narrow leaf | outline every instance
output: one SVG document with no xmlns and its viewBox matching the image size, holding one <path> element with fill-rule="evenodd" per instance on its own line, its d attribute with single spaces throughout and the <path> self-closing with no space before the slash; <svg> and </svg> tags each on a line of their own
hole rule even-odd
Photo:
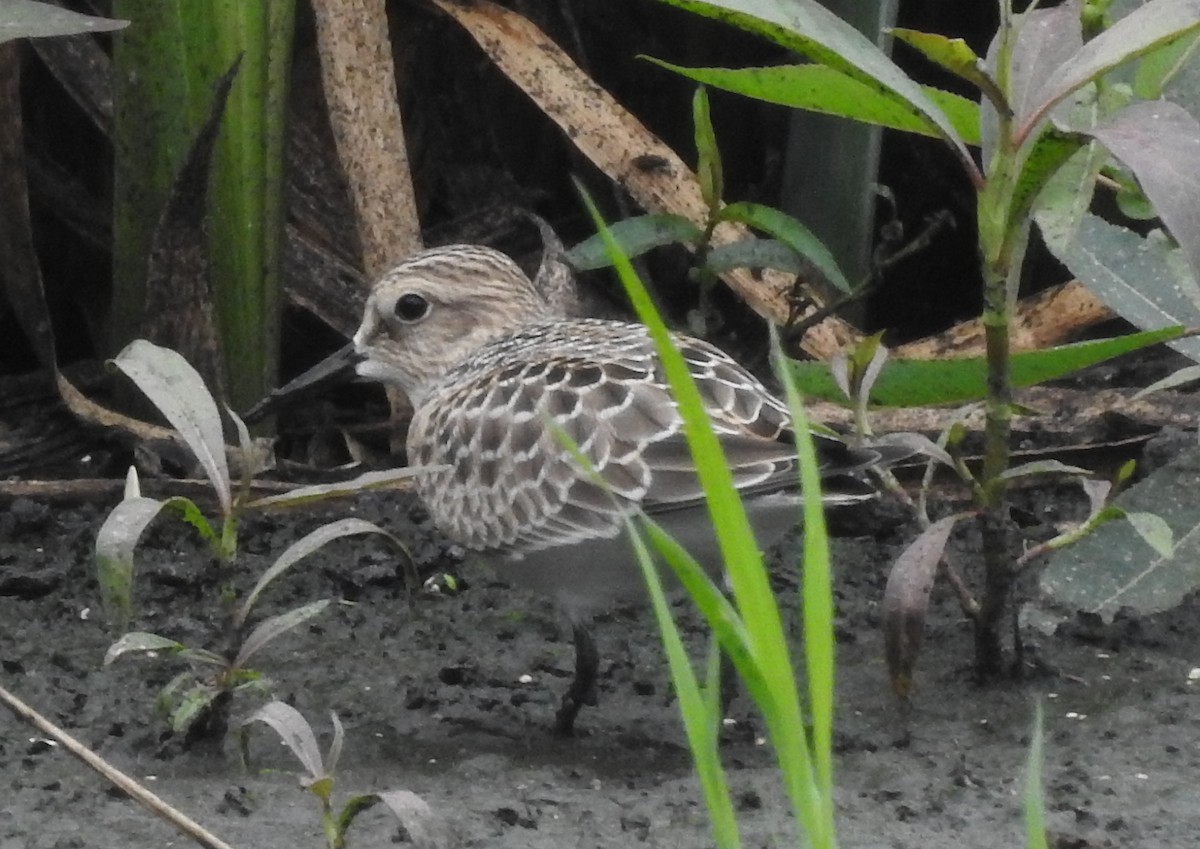
<svg viewBox="0 0 1200 849">
<path fill-rule="evenodd" d="M 782 242 L 800 255 L 812 261 L 827 279 L 840 290 L 848 293 L 851 287 L 830 251 L 802 222 L 782 211 L 763 204 L 747 202 L 737 202 L 724 207 L 720 212 L 720 219 L 741 222 L 764 232 Z"/>
<path fill-rule="evenodd" d="M 951 532 L 963 515 L 952 515 L 937 521 L 922 533 L 903 551 L 890 571 L 883 598 L 883 622 L 887 663 L 892 687 L 898 697 L 907 698 L 911 692 L 913 672 L 921 648 L 929 599 L 939 563 Z"/>
<path fill-rule="evenodd" d="M 986 393 L 986 363 L 984 359 L 972 357 L 937 360 L 890 359 L 874 384 L 871 401 L 887 408 L 961 403 L 984 398 Z M 1160 330 L 1142 332 L 1112 339 L 1076 343 L 1038 351 L 1019 352 L 1012 356 L 1012 381 L 1016 387 L 1031 386 L 1072 373 L 1093 364 L 1107 360 L 1124 353 L 1177 338 L 1184 330 L 1180 327 L 1168 327 Z M 846 399 L 823 363 L 791 361 L 788 365 L 804 394 L 845 405 Z"/>
<path fill-rule="evenodd" d="M 1133 397 L 1135 401 L 1156 392 L 1190 384 L 1200 380 L 1200 365 L 1182 368 L 1140 390 Z"/>
<path fill-rule="evenodd" d="M 717 68 L 688 68 L 650 57 L 643 57 L 660 66 L 702 84 L 772 103 L 845 118 L 901 131 L 939 138 L 943 135 L 900 98 L 834 68 L 818 64 L 759 67 L 739 69 Z M 975 145 L 979 144 L 979 105 L 959 95 L 928 86 L 921 86 L 923 93 L 942 112 L 965 143 Z"/>
<path fill-rule="evenodd" d="M 703 230 L 684 216 L 673 214 L 653 214 L 630 218 L 614 223 L 611 228 L 612 236 L 628 257 L 639 256 L 654 248 L 666 245 L 699 242 L 703 237 Z M 567 251 L 565 257 L 572 267 L 579 271 L 609 267 L 612 263 L 602 238 L 595 234 Z"/>
<path fill-rule="evenodd" d="M 820 63 L 834 68 L 883 93 L 890 93 L 907 103 L 916 115 L 949 143 L 967 172 L 977 178 L 978 170 L 957 132 L 946 116 L 930 101 L 921 88 L 909 77 L 869 38 L 814 0 L 792 0 L 786 3 L 765 3 L 760 0 L 662 0 L 668 4 L 726 22 L 763 36 L 789 49 L 799 52 Z"/>
<path fill-rule="evenodd" d="M 176 352 L 143 340 L 133 340 L 113 361 L 138 387 L 163 414 L 167 420 L 181 435 L 200 463 L 216 492 L 224 515 L 229 515 L 232 505 L 232 492 L 220 414 L 215 401 L 197 372 Z"/>
<path fill-rule="evenodd" d="M 985 67 L 983 62 L 962 38 L 951 38 L 935 33 L 928 33 L 896 26 L 889 31 L 896 39 L 915 49 L 931 61 L 983 91 L 999 92 L 998 86 Z M 974 133 L 977 139 L 978 127 L 977 121 Z M 971 142 L 964 136 L 965 141 Z"/>
<path fill-rule="evenodd" d="M 400 468 L 369 472 L 347 481 L 299 487 L 288 492 L 252 500 L 245 505 L 247 509 L 260 509 L 303 506 L 331 499 L 342 498 L 359 492 L 379 489 L 394 488 L 417 475 L 440 470 L 440 466 L 427 467 L 407 466 Z"/>
<path fill-rule="evenodd" d="M 820 274 L 822 282 L 828 282 L 812 261 L 802 256 L 781 241 L 773 239 L 748 238 L 734 242 L 713 246 L 705 256 L 705 267 L 717 275 L 734 268 L 769 268 L 804 276 L 808 279 Z"/>
<path fill-rule="evenodd" d="M 103 665 L 109 665 L 122 655 L 133 652 L 142 653 L 164 651 L 174 653 L 184 650 L 185 646 L 180 642 L 156 634 L 145 632 L 131 632 L 125 634 L 110 646 L 105 654 Z"/>
<path fill-rule="evenodd" d="M 1013 480 L 1018 478 L 1042 474 L 1063 474 L 1088 476 L 1092 474 L 1090 470 L 1080 467 L 1068 465 L 1056 460 L 1040 460 L 1013 466 L 1001 474 L 1000 478 L 1004 480 Z"/>
<path fill-rule="evenodd" d="M 693 97 L 693 111 L 694 135 L 698 158 L 697 173 L 703 199 L 710 210 L 715 212 L 722 200 L 724 191 L 722 163 L 715 133 L 712 123 L 709 99 L 704 88 L 700 86 Z"/>
<path fill-rule="evenodd" d="M 129 21 L 84 15 L 47 3 L 28 0 L 6 0 L 0 10 L 0 43 L 20 38 L 50 37 L 119 30 L 129 26 Z"/>
<path fill-rule="evenodd" d="M 262 575 L 237 611 L 234 621 L 236 627 L 241 627 L 247 619 L 257 599 L 269 584 L 296 563 L 334 540 L 349 536 L 367 534 L 380 535 L 408 556 L 404 545 L 398 538 L 371 522 L 353 517 L 348 517 L 321 526 L 290 545 Z"/>
<path fill-rule="evenodd" d="M 301 764 L 310 779 L 316 780 L 325 775 L 320 750 L 312 727 L 299 711 L 287 703 L 280 701 L 272 701 L 257 710 L 240 724 L 241 729 L 245 729 L 254 722 L 260 722 L 272 728 Z"/>
<path fill-rule="evenodd" d="M 245 638 L 232 667 L 239 669 L 245 667 L 251 657 L 278 637 L 317 616 L 329 605 L 330 599 L 321 599 L 264 620 Z"/>
<path fill-rule="evenodd" d="M 98 582 L 106 621 L 111 631 L 119 633 L 127 629 L 132 613 L 132 593 L 135 550 L 141 535 L 162 509 L 165 502 L 137 496 L 122 500 L 106 518 L 97 535 L 95 549 Z"/>
</svg>

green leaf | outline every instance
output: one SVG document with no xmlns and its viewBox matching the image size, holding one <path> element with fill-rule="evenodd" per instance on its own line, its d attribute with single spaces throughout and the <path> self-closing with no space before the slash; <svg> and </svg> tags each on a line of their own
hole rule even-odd
<svg viewBox="0 0 1200 849">
<path fill-rule="evenodd" d="M 1190 60 L 1194 60 L 1197 46 L 1200 42 L 1200 35 L 1193 33 L 1168 42 L 1143 56 L 1138 65 L 1132 84 L 1134 94 L 1141 100 L 1156 100 L 1162 97 L 1165 89 L 1178 75 L 1183 66 Z"/>
<path fill-rule="evenodd" d="M 0 9 L 0 44 L 19 38 L 66 36 L 87 33 L 119 30 L 129 26 L 129 21 L 83 15 L 48 3 L 25 0 L 7 0 Z"/>
<path fill-rule="evenodd" d="M 886 407 L 903 407 L 961 403 L 984 398 L 986 393 L 986 361 L 980 357 L 935 360 L 889 359 L 873 387 L 872 399 L 875 404 Z M 1180 327 L 1171 327 L 1109 339 L 1076 343 L 1038 351 L 1020 352 L 1012 355 L 1012 380 L 1015 387 L 1031 386 L 1070 374 L 1083 368 L 1144 347 L 1177 338 L 1184 330 Z M 847 403 L 845 396 L 837 387 L 826 364 L 817 362 L 790 362 L 789 366 L 804 394 L 824 400 Z"/>
<path fill-rule="evenodd" d="M 699 87 L 693 98 L 693 110 L 694 134 L 698 157 L 697 172 L 703 198 L 711 213 L 715 213 L 719 206 L 724 192 L 722 163 L 714 129 L 712 123 L 709 99 L 705 88 Z"/>
<path fill-rule="evenodd" d="M 1021 169 L 1017 177 L 1008 209 L 1008 219 L 1012 226 L 1019 226 L 1028 220 L 1029 213 L 1043 190 L 1076 153 L 1088 143 L 1083 137 L 1064 133 L 1048 127 L 1029 148 L 1021 163 Z"/>
<path fill-rule="evenodd" d="M 172 730 L 176 733 L 183 733 L 193 725 L 215 701 L 222 692 L 206 684 L 198 684 L 186 692 L 171 712 L 170 717 Z"/>
<path fill-rule="evenodd" d="M 997 84 L 986 71 L 981 60 L 962 38 L 950 38 L 943 35 L 896 27 L 889 31 L 898 40 L 915 49 L 929 60 L 970 83 L 980 90 L 999 91 Z"/>
<path fill-rule="evenodd" d="M 1041 577 L 1042 588 L 1059 605 L 1097 612 L 1108 619 L 1120 606 L 1130 606 L 1145 615 L 1173 608 L 1200 587 L 1200 501 L 1195 497 L 1200 488 L 1200 449 L 1192 448 L 1115 498 L 1114 505 L 1124 511 L 1133 524 L 1109 522 L 1074 545 L 1053 554 Z"/>
<path fill-rule="evenodd" d="M 1035 702 L 1033 724 L 1025 773 L 1024 802 L 1024 816 L 1026 828 L 1026 849 L 1048 849 L 1047 835 L 1045 825 L 1045 805 L 1042 775 L 1044 770 L 1043 715 L 1040 699 Z"/>
<path fill-rule="evenodd" d="M 807 56 L 817 62 L 837 69 L 872 88 L 906 103 L 918 118 L 948 142 L 969 174 L 978 176 L 978 170 L 956 130 L 945 115 L 931 102 L 919 85 L 904 73 L 873 41 L 814 0 L 788 0 L 784 2 L 766 2 L 758 0 L 662 0 L 668 4 L 719 20 L 765 37 L 786 48 Z"/>
<path fill-rule="evenodd" d="M 627 219 L 614 223 L 610 229 L 612 236 L 628 257 L 636 257 L 654 248 L 670 244 L 699 242 L 704 236 L 703 229 L 681 215 L 671 214 L 651 214 Z M 578 271 L 592 270 L 613 265 L 601 236 L 595 235 L 572 247 L 565 255 L 566 261 Z"/>
<path fill-rule="evenodd" d="M 831 283 L 844 292 L 849 292 L 851 287 L 829 249 L 806 227 L 797 219 L 778 209 L 762 204 L 746 202 L 737 202 L 724 207 L 720 213 L 720 219 L 740 222 L 765 232 L 782 242 L 800 255 L 812 261 Z"/>
<path fill-rule="evenodd" d="M 705 256 L 705 268 L 717 275 L 734 268 L 769 268 L 810 277 L 819 275 L 821 282 L 828 282 L 812 262 L 779 240 L 750 237 L 734 242 L 713 246 Z"/>
<path fill-rule="evenodd" d="M 650 57 L 643 57 L 658 65 L 700 83 L 768 102 L 846 118 L 902 131 L 940 138 L 942 134 L 917 114 L 902 100 L 837 69 L 818 64 L 777 66 L 739 69 L 684 67 Z M 979 145 L 979 104 L 958 95 L 928 86 L 922 86 L 923 93 L 942 111 L 966 144 Z"/>
</svg>

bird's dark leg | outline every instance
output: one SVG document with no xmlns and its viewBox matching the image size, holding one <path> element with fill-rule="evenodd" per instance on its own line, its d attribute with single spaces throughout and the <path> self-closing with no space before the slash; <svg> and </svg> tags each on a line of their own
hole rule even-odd
<svg viewBox="0 0 1200 849">
<path fill-rule="evenodd" d="M 576 658 L 574 679 L 563 698 L 560 707 L 556 714 L 555 732 L 562 736 L 572 736 L 575 718 L 584 705 L 595 706 L 598 701 L 596 686 L 599 664 L 599 656 L 589 629 L 584 623 L 573 623 L 573 632 Z"/>
</svg>

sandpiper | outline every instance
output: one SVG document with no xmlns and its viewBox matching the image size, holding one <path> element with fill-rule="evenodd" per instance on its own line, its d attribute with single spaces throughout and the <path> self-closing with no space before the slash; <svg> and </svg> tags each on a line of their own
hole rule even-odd
<svg viewBox="0 0 1200 849">
<path fill-rule="evenodd" d="M 677 409 L 648 332 L 641 324 L 565 316 L 560 292 L 549 298 L 511 259 L 497 251 L 479 246 L 453 245 L 418 252 L 382 277 L 374 287 L 353 342 L 359 376 L 399 387 L 409 396 L 415 410 L 406 440 L 410 464 L 433 469 L 416 477 L 416 489 L 438 528 L 451 540 L 491 561 L 502 578 L 551 595 L 570 617 L 574 631 L 577 671 L 557 713 L 557 731 L 569 734 L 582 704 L 595 704 L 598 657 L 588 629 L 592 613 L 644 597 L 643 577 L 624 535 L 624 516 L 643 512 L 659 521 L 716 575 L 721 569 L 719 553 Z M 789 410 L 721 349 L 694 337 L 673 337 L 700 389 L 762 547 L 767 548 L 798 522 L 798 472 Z M 872 451 L 853 449 L 833 437 L 816 436 L 823 473 L 834 475 L 861 468 L 877 458 Z M 573 440 L 605 485 L 598 484 L 563 444 L 562 433 Z M 858 487 L 844 493 L 831 489 L 828 501 L 860 500 L 869 495 Z"/>
</svg>

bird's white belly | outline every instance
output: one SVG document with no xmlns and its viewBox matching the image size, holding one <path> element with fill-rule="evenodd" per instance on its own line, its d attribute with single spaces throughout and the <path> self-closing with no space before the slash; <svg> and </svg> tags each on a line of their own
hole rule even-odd
<svg viewBox="0 0 1200 849">
<path fill-rule="evenodd" d="M 641 604 L 647 601 L 644 577 L 627 534 L 623 532 L 613 538 L 599 539 L 526 553 L 523 557 L 490 557 L 487 562 L 501 578 L 516 585 L 549 595 L 574 619 L 584 618 L 601 611 L 628 604 Z M 699 563 L 715 579 L 723 573 L 723 564 L 713 527 L 706 511 L 701 507 L 663 514 L 655 518 Z M 780 493 L 755 499 L 747 506 L 760 549 L 769 549 L 800 521 L 800 498 L 794 494 Z M 657 556 L 656 563 L 669 591 L 679 589 L 673 571 Z"/>
</svg>

